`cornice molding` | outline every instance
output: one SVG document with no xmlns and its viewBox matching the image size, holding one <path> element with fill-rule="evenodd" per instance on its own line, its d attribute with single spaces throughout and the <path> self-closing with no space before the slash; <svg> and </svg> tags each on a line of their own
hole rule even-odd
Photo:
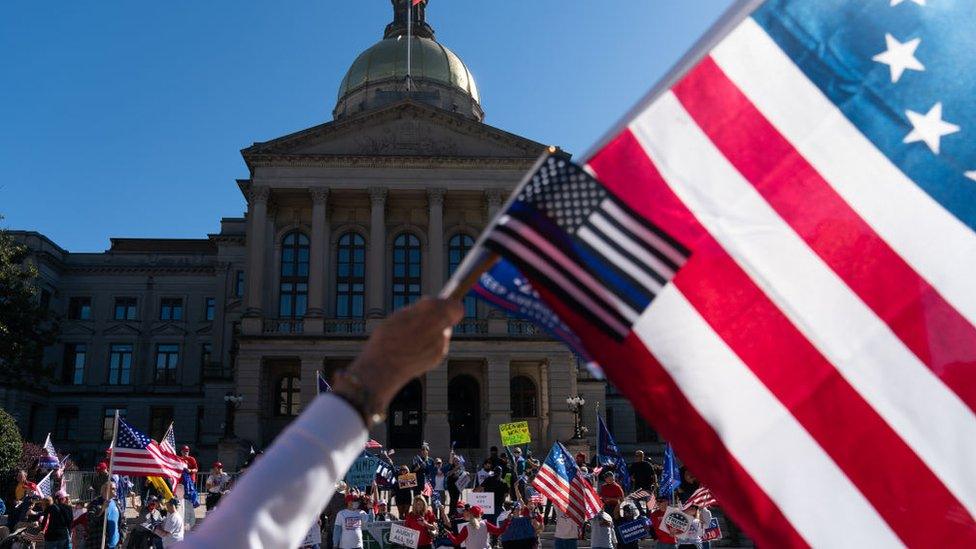
<svg viewBox="0 0 976 549">
<path fill-rule="evenodd" d="M 527 170 L 535 163 L 537 157 L 477 157 L 421 156 L 381 156 L 359 155 L 300 155 L 278 154 L 258 154 L 250 157 L 248 161 L 252 168 L 263 167 L 317 167 L 340 168 L 383 168 L 387 169 L 418 168 L 440 169 L 447 168 L 457 168 L 466 169 L 477 168 Z"/>
<path fill-rule="evenodd" d="M 212 276 L 216 274 L 216 267 L 212 265 L 202 266 L 143 266 L 135 265 L 131 266 L 117 265 L 77 265 L 66 268 L 66 273 L 71 274 L 129 274 L 152 275 L 208 275 Z"/>
</svg>

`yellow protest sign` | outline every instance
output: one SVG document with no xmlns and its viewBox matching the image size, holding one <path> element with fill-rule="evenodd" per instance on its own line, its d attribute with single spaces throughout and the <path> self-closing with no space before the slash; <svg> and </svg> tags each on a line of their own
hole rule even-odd
<svg viewBox="0 0 976 549">
<path fill-rule="evenodd" d="M 531 438 L 527 421 L 523 421 L 498 425 L 503 446 L 514 446 L 531 443 Z"/>
</svg>

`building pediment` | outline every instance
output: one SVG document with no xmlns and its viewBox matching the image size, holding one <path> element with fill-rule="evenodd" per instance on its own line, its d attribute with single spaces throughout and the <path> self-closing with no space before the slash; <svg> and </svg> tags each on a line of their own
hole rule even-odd
<svg viewBox="0 0 976 549">
<path fill-rule="evenodd" d="M 188 334 L 188 331 L 182 326 L 176 323 L 170 322 L 167 322 L 154 325 L 151 331 L 152 335 L 161 335 L 184 336 Z"/>
<path fill-rule="evenodd" d="M 60 327 L 60 334 L 66 336 L 92 336 L 96 331 L 90 322 L 80 321 L 63 321 Z"/>
<path fill-rule="evenodd" d="M 137 327 L 127 323 L 119 323 L 109 327 L 104 330 L 104 335 L 110 335 L 135 336 L 141 332 Z"/>
<path fill-rule="evenodd" d="M 404 101 L 379 110 L 338 121 L 334 121 L 252 146 L 241 151 L 250 168 L 276 158 L 286 163 L 305 158 L 351 157 L 447 157 L 497 159 L 535 159 L 547 146 L 450 112 L 409 101 Z"/>
</svg>

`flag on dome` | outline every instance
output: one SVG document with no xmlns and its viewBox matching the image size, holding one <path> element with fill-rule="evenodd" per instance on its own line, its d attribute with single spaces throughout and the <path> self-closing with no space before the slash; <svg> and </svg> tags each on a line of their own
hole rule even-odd
<svg viewBox="0 0 976 549">
<path fill-rule="evenodd" d="M 781 547 L 824 546 L 976 546 L 976 315 L 976 295 L 971 266 L 976 264 L 976 152 L 971 138 L 976 122 L 969 75 L 976 73 L 972 50 L 976 11 L 964 0 L 744 0 L 736 4 L 687 57 L 582 161 L 586 173 L 598 182 L 599 207 L 567 193 L 560 166 L 548 160 L 518 190 L 469 255 L 475 265 L 496 254 L 518 266 L 540 296 L 635 407 L 680 452 L 685 464 L 723 503 L 725 510 L 761 545 Z M 680 253 L 677 276 L 650 290 L 641 250 L 610 236 L 624 229 L 649 234 L 642 227 Z M 593 211 L 607 217 L 606 204 L 630 216 L 602 222 L 602 242 L 593 245 Z M 524 222 L 526 203 L 541 198 L 547 219 Z M 599 257 L 571 247 L 582 240 L 601 253 Z M 565 264 L 549 260 L 567 249 L 577 253 Z M 539 261 L 525 261 L 524 249 L 535 253 Z"/>
</svg>

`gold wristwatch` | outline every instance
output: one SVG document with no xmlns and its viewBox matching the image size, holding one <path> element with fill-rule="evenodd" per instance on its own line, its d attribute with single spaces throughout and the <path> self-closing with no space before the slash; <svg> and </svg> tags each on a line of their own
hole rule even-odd
<svg viewBox="0 0 976 549">
<path fill-rule="evenodd" d="M 386 410 L 377 402 L 374 394 L 362 381 L 357 375 L 348 368 L 336 372 L 336 386 L 333 393 L 349 403 L 361 416 L 367 429 L 386 420 Z"/>
</svg>

